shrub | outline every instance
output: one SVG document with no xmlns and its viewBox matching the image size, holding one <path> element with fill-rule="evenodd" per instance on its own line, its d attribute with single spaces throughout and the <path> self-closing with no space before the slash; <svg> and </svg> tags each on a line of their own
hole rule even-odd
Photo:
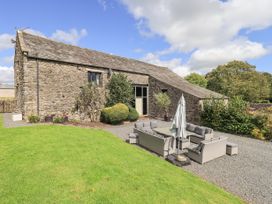
<svg viewBox="0 0 272 204">
<path fill-rule="evenodd" d="M 235 97 L 228 102 L 227 106 L 222 99 L 213 99 L 204 103 L 204 109 L 201 114 L 201 120 L 204 125 L 212 128 L 217 130 L 231 133 L 240 134 L 250 135 L 252 131 L 255 126 L 252 122 L 252 118 L 247 112 L 247 103 L 243 101 L 240 97 Z"/>
<path fill-rule="evenodd" d="M 258 128 L 254 128 L 251 133 L 251 134 L 254 138 L 264 140 L 265 139 L 264 135 L 264 131 L 263 131 Z"/>
<path fill-rule="evenodd" d="M 104 108 L 101 113 L 101 121 L 104 122 L 112 124 L 118 124 L 122 122 L 128 118 L 129 113 L 129 109 L 125 104 L 119 103 L 111 107 Z"/>
<path fill-rule="evenodd" d="M 28 121 L 31 123 L 36 123 L 40 122 L 40 117 L 35 115 L 32 115 L 28 116 Z"/>
<path fill-rule="evenodd" d="M 76 100 L 75 106 L 73 112 L 77 112 L 83 115 L 83 116 L 87 116 L 91 121 L 97 121 L 99 120 L 100 112 L 104 106 L 105 96 L 105 90 L 95 86 L 92 86 L 92 84 L 88 84 L 82 88 L 80 93 Z"/>
<path fill-rule="evenodd" d="M 64 123 L 65 121 L 65 117 L 59 116 L 57 116 L 53 118 L 53 123 Z"/>
<path fill-rule="evenodd" d="M 133 98 L 133 88 L 131 83 L 128 79 L 126 75 L 122 74 L 118 73 L 120 74 L 113 74 L 107 86 L 107 88 L 109 91 L 107 98 L 107 106 L 111 106 L 118 103 L 123 103 L 129 105 Z"/>
<path fill-rule="evenodd" d="M 161 93 L 154 94 L 155 100 L 155 102 L 162 111 L 164 112 L 164 116 L 165 118 L 168 117 L 169 106 L 171 105 L 171 100 L 167 93 L 159 92 Z"/>
<path fill-rule="evenodd" d="M 128 106 L 129 110 L 129 114 L 127 119 L 130 121 L 134 121 L 138 120 L 139 116 L 139 115 L 135 108 L 134 108 L 130 106 Z"/>
</svg>

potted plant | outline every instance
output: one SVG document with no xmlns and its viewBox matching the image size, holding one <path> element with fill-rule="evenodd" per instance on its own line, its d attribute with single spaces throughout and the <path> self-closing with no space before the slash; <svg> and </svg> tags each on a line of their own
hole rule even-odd
<svg viewBox="0 0 272 204">
<path fill-rule="evenodd" d="M 169 121 L 170 120 L 169 115 L 169 108 L 171 104 L 171 100 L 169 96 L 168 97 L 167 93 L 159 92 L 161 93 L 154 94 L 155 100 L 156 105 L 158 105 L 160 109 L 164 112 L 164 119 L 165 121 Z"/>
</svg>

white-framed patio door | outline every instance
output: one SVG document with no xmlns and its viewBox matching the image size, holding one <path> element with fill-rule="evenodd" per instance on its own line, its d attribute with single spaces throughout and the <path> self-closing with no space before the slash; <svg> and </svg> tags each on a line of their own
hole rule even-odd
<svg viewBox="0 0 272 204">
<path fill-rule="evenodd" d="M 135 104 L 135 108 L 139 114 L 140 116 L 149 114 L 148 113 L 148 86 L 140 85 L 135 85 L 134 88 L 135 99 L 134 104 Z"/>
</svg>

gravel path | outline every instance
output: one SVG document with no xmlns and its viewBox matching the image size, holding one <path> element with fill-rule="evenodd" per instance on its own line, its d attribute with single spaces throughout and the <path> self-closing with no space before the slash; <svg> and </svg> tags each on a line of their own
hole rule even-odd
<svg viewBox="0 0 272 204">
<path fill-rule="evenodd" d="M 265 204 L 272 204 L 272 143 L 224 133 L 215 132 L 215 136 L 223 135 L 228 137 L 228 141 L 238 144 L 239 150 L 239 154 L 236 156 L 227 156 L 227 155 L 209 162 L 203 165 L 193 162 L 192 165 L 183 168 L 207 180 L 239 196 L 250 203 Z M 132 132 L 132 124 L 105 128 L 107 130 L 118 136 L 124 140 L 128 139 L 127 134 Z M 160 126 L 170 126 L 170 123 L 160 122 Z"/>
<path fill-rule="evenodd" d="M 28 126 L 32 126 L 33 124 L 28 123 L 24 121 L 13 121 L 12 118 L 12 113 L 4 113 L 3 116 L 3 123 L 4 127 L 9 128 L 19 127 Z"/>
</svg>

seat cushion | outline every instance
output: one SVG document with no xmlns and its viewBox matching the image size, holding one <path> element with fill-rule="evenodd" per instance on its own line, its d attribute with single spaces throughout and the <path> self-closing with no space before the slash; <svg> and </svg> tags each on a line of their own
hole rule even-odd
<svg viewBox="0 0 272 204">
<path fill-rule="evenodd" d="M 196 134 L 203 136 L 205 135 L 205 129 L 206 128 L 197 126 L 194 131 Z"/>
<path fill-rule="evenodd" d="M 143 122 L 137 122 L 134 124 L 135 128 L 140 129 L 142 129 L 144 126 Z"/>
<path fill-rule="evenodd" d="M 158 127 L 157 121 L 153 120 L 150 122 L 151 129 L 152 128 L 153 129 Z"/>
<path fill-rule="evenodd" d="M 145 127 L 149 127 L 150 129 L 150 121 L 146 122 L 143 122 L 143 126 Z"/>
<path fill-rule="evenodd" d="M 149 134 L 153 134 L 154 133 L 152 129 L 149 127 L 143 127 L 142 130 L 147 133 Z"/>
</svg>

